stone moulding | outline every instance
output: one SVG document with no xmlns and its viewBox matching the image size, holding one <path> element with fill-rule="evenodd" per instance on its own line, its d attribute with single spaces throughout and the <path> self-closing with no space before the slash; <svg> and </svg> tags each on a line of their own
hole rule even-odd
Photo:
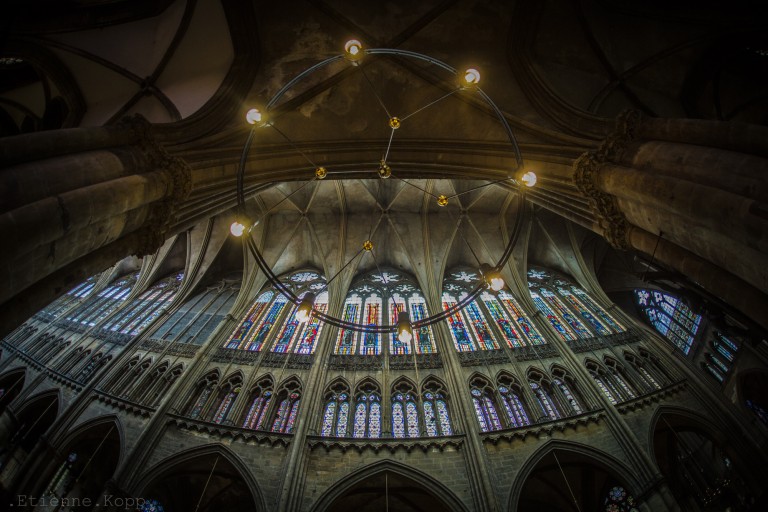
<svg viewBox="0 0 768 512">
<path fill-rule="evenodd" d="M 151 416 L 155 411 L 155 409 L 131 401 L 102 391 L 95 391 L 95 399 L 117 409 L 126 411 L 138 416 L 145 417 Z"/>
<path fill-rule="evenodd" d="M 198 420 L 175 414 L 168 414 L 169 418 L 168 423 L 174 426 L 178 429 L 193 432 L 198 432 L 222 439 L 228 438 L 234 441 L 241 441 L 246 443 L 267 444 L 274 446 L 281 444 L 287 448 L 292 440 L 294 434 L 288 434 L 257 430 L 253 430 Z"/>
<path fill-rule="evenodd" d="M 579 426 L 585 426 L 591 423 L 598 424 L 605 415 L 604 409 L 597 409 L 582 414 L 556 420 L 533 424 L 522 427 L 512 428 L 482 433 L 480 435 L 483 442 L 495 444 L 502 440 L 512 443 L 515 439 L 524 440 L 529 436 L 538 438 L 544 435 L 550 436 L 555 432 L 564 432 L 569 429 L 575 429 Z"/>
<path fill-rule="evenodd" d="M 687 381 L 681 380 L 649 393 L 628 401 L 620 403 L 616 407 L 619 413 L 623 414 L 644 408 L 655 403 L 658 403 L 665 398 L 675 395 L 683 391 L 687 388 Z"/>
<path fill-rule="evenodd" d="M 426 452 L 431 449 L 435 448 L 443 452 L 447 447 L 460 448 L 464 442 L 465 434 L 458 434 L 453 436 L 409 438 L 381 438 L 377 439 L 369 438 L 358 439 L 354 438 L 341 438 L 317 436 L 318 435 L 307 436 L 307 444 L 310 450 L 317 448 L 324 448 L 328 453 L 335 448 L 344 452 L 350 450 L 355 450 L 360 453 L 369 450 L 375 453 L 386 451 L 393 453 L 401 448 L 409 453 L 417 449 Z"/>
<path fill-rule="evenodd" d="M 186 343 L 181 343 L 153 338 L 142 341 L 140 349 L 158 353 L 166 352 L 166 354 L 183 357 L 191 358 L 195 356 L 201 345 L 194 345 Z"/>
</svg>

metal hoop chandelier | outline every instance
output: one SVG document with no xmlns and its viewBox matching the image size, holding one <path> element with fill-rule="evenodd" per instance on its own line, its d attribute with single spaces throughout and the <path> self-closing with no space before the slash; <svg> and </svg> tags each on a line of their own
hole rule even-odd
<svg viewBox="0 0 768 512">
<path fill-rule="evenodd" d="M 514 152 L 516 167 L 507 173 L 507 178 L 489 182 L 486 186 L 504 182 L 511 183 L 516 186 L 522 201 L 525 201 L 525 188 L 536 184 L 536 175 L 532 172 L 523 172 L 523 160 L 514 134 L 502 112 L 488 95 L 477 86 L 481 74 L 475 69 L 468 69 L 460 75 L 455 68 L 433 57 L 405 50 L 386 48 L 365 49 L 358 40 L 349 40 L 345 46 L 345 53 L 330 57 L 304 70 L 282 87 L 268 102 L 263 113 L 256 109 L 249 110 L 245 118 L 252 126 L 244 146 L 237 170 L 237 199 L 238 219 L 231 226 L 232 235 L 239 236 L 244 234 L 248 248 L 269 282 L 292 303 L 299 306 L 296 317 L 305 322 L 311 315 L 333 326 L 365 333 L 386 333 L 407 331 L 439 322 L 462 310 L 488 288 L 498 291 L 504 284 L 499 272 L 507 262 L 522 228 L 522 215 L 516 215 L 512 233 L 502 255 L 493 267 L 484 263 L 479 270 L 482 278 L 476 287 L 453 306 L 438 313 L 411 323 L 407 313 L 401 313 L 396 325 L 369 325 L 349 322 L 314 309 L 314 294 L 306 294 L 304 300 L 295 295 L 290 288 L 280 281 L 264 258 L 251 235 L 251 230 L 259 221 L 252 222 L 245 219 L 245 196 L 244 187 L 245 167 L 257 128 L 272 125 L 267 115 L 289 90 L 319 70 L 334 62 L 346 60 L 352 65 L 359 67 L 385 111 L 389 113 L 359 64 L 365 56 L 393 56 L 426 62 L 446 71 L 456 78 L 459 84 L 456 89 L 412 113 L 408 117 L 427 108 L 460 90 L 468 90 L 478 95 L 490 109 L 501 124 Z M 379 163 L 377 176 L 382 179 L 391 177 L 391 170 L 386 161 L 395 131 L 405 119 L 390 116 L 389 125 L 392 130 L 384 157 Z M 301 187 L 281 200 L 283 201 L 312 181 L 321 180 L 335 173 L 323 167 L 316 166 L 303 152 L 296 150 L 315 167 L 314 176 Z M 364 251 L 373 252 L 373 243 L 366 239 L 361 250 L 349 259 L 336 274 L 329 279 L 320 293 Z M 439 206 L 446 206 L 448 202 L 446 196 L 442 195 L 436 198 Z M 286 135 L 276 130 L 290 142 Z M 268 210 L 261 218 L 265 216 L 272 210 Z"/>
</svg>

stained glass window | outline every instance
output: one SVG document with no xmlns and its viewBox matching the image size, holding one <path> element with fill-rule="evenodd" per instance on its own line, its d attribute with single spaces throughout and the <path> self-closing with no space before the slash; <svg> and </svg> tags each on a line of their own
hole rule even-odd
<svg viewBox="0 0 768 512">
<path fill-rule="evenodd" d="M 488 292 L 481 293 L 481 299 L 490 313 L 491 317 L 498 327 L 509 347 L 515 348 L 525 346 L 526 343 L 522 336 L 519 334 L 517 326 L 512 322 L 498 300 Z"/>
<path fill-rule="evenodd" d="M 626 331 L 626 328 L 617 320 L 601 307 L 582 289 L 574 285 L 569 288 L 585 306 L 595 314 L 607 325 L 615 332 L 621 332 Z"/>
<path fill-rule="evenodd" d="M 425 386 L 426 390 L 423 394 L 422 399 L 422 406 L 424 414 L 424 421 L 427 436 L 445 436 L 452 435 L 452 427 L 447 404 L 444 395 L 440 386 L 434 382 L 431 382 Z"/>
<path fill-rule="evenodd" d="M 170 341 L 200 345 L 204 343 L 226 317 L 234 303 L 240 288 L 240 275 L 220 280 L 183 304 L 152 334 L 152 339 L 156 341 Z"/>
<path fill-rule="evenodd" d="M 299 323 L 295 316 L 298 307 L 289 301 L 287 297 L 274 286 L 261 292 L 255 302 L 249 309 L 223 346 L 229 349 L 240 349 L 252 351 L 270 350 L 274 352 L 283 353 L 291 352 L 303 354 L 313 354 L 324 324 L 314 314 L 308 323 Z M 310 271 L 299 271 L 279 277 L 282 284 L 300 299 L 310 292 L 316 295 L 314 308 L 321 313 L 327 312 L 328 296 L 324 279 L 320 274 Z"/>
<path fill-rule="evenodd" d="M 545 341 L 513 296 L 504 290 L 501 290 L 497 296 L 499 301 L 516 321 L 520 327 L 521 330 L 530 343 L 537 344 L 544 344 Z"/>
<path fill-rule="evenodd" d="M 567 341 L 576 339 L 576 337 L 568 327 L 564 326 L 559 317 L 555 315 L 555 313 L 542 298 L 540 294 L 532 288 L 530 292 L 532 298 L 535 305 L 544 315 L 557 332 L 562 339 Z"/>
<path fill-rule="evenodd" d="M 381 434 L 381 410 L 380 395 L 377 387 L 370 383 L 364 383 L 357 388 L 353 421 L 353 436 L 356 438 L 378 438 Z"/>
<path fill-rule="evenodd" d="M 196 401 L 192 407 L 189 416 L 192 418 L 198 418 L 202 412 L 203 408 L 212 392 L 212 386 L 206 386 L 200 392 Z"/>
<path fill-rule="evenodd" d="M 470 301 L 464 308 L 448 317 L 446 321 L 457 351 L 462 352 L 481 350 L 496 350 L 500 348 L 494 332 L 486 316 L 490 315 L 491 321 L 499 326 L 508 344 L 515 346 L 522 343 L 518 331 L 493 295 L 485 294 L 478 300 Z M 443 285 L 442 301 L 444 310 L 449 310 L 467 297 L 481 283 L 479 272 L 469 269 L 459 270 L 446 273 Z M 489 307 L 486 300 L 493 302 Z M 489 310 L 483 310 L 487 305 Z"/>
<path fill-rule="evenodd" d="M 746 400 L 745 403 L 748 408 L 753 412 L 764 425 L 768 426 L 768 411 L 763 407 L 755 402 L 751 400 Z"/>
<path fill-rule="evenodd" d="M 72 307 L 91 293 L 96 284 L 99 274 L 93 276 L 71 289 L 42 310 L 35 316 L 47 321 L 51 321 L 56 319 L 66 310 Z"/>
<path fill-rule="evenodd" d="M 164 311 L 168 308 L 175 297 L 184 276 L 184 272 L 179 272 L 157 282 L 126 306 L 117 314 L 110 318 L 101 328 L 106 331 L 117 332 L 129 335 L 136 335 L 141 332 Z"/>
<path fill-rule="evenodd" d="M 592 334 L 576 316 L 574 316 L 557 295 L 547 288 L 541 287 L 539 291 L 544 300 L 551 306 L 570 327 L 577 336 L 581 338 L 588 338 L 592 336 Z"/>
<path fill-rule="evenodd" d="M 608 492 L 604 500 L 604 512 L 639 512 L 635 505 L 636 505 L 634 497 L 630 494 L 621 486 L 613 486 Z"/>
<path fill-rule="evenodd" d="M 530 421 L 520 398 L 516 392 L 508 387 L 503 385 L 498 388 L 511 427 L 517 427 L 529 425 Z"/>
<path fill-rule="evenodd" d="M 298 392 L 292 391 L 287 394 L 280 402 L 272 427 L 272 432 L 292 433 L 294 427 L 300 401 L 300 396 Z"/>
<path fill-rule="evenodd" d="M 83 304 L 68 312 L 66 320 L 86 326 L 94 326 L 105 318 L 123 304 L 127 297 L 130 293 L 139 275 L 139 271 L 123 277 L 112 283 L 104 288 L 95 295 L 88 298 Z"/>
<path fill-rule="evenodd" d="M 399 312 L 408 311 L 412 322 L 416 322 L 429 316 L 425 300 L 413 278 L 393 270 L 377 271 L 356 278 L 346 298 L 342 315 L 342 320 L 374 327 L 384 325 L 396 325 Z M 399 341 L 395 335 L 393 327 L 391 332 L 386 333 L 368 332 L 356 332 L 350 329 L 340 328 L 336 342 L 335 353 L 343 355 L 380 355 L 385 345 L 392 355 L 409 355 L 415 350 L 417 354 L 436 352 L 434 337 L 431 326 L 423 326 L 414 329 L 412 341 L 406 343 Z"/>
<path fill-rule="evenodd" d="M 636 304 L 643 314 L 654 328 L 671 342 L 685 354 L 689 354 L 701 321 L 701 316 L 695 313 L 681 301 L 672 295 L 656 290 L 635 289 Z"/>
<path fill-rule="evenodd" d="M 535 396 L 541 411 L 544 415 L 550 419 L 557 419 L 561 417 L 560 413 L 548 393 L 539 383 L 533 382 L 528 382 Z"/>
<path fill-rule="evenodd" d="M 735 355 L 738 350 L 738 345 L 731 339 L 716 331 L 715 334 L 715 341 L 713 342 L 713 346 L 718 353 L 729 363 L 733 363 L 735 359 Z"/>
<path fill-rule="evenodd" d="M 157 500 L 153 499 L 142 499 L 143 503 L 141 506 L 141 512 L 165 512 L 163 507 L 161 503 Z"/>
<path fill-rule="evenodd" d="M 583 412 L 581 406 L 572 393 L 569 387 L 563 380 L 557 378 L 552 381 L 558 386 L 558 387 L 562 392 L 565 398 L 569 404 L 573 413 L 577 414 L 581 414 Z"/>
<path fill-rule="evenodd" d="M 593 379 L 595 380 L 598 386 L 606 397 L 607 397 L 612 404 L 616 405 L 618 402 L 616 398 L 612 392 L 608 388 L 602 378 L 596 372 L 592 372 Z"/>
<path fill-rule="evenodd" d="M 494 401 L 490 395 L 491 391 L 487 389 L 483 390 L 476 388 L 472 388 L 471 394 L 476 414 L 481 430 L 485 432 L 502 429 L 502 425 L 499 419 Z"/>
<path fill-rule="evenodd" d="M 272 391 L 266 390 L 253 397 L 245 419 L 242 427 L 255 430 L 261 429 L 272 397 Z"/>
<path fill-rule="evenodd" d="M 419 427 L 418 410 L 416 404 L 414 395 L 409 391 L 404 392 L 397 392 L 393 394 L 392 401 L 392 428 L 393 436 L 398 438 L 407 437 L 419 437 Z"/>
<path fill-rule="evenodd" d="M 226 419 L 227 414 L 228 414 L 237 395 L 237 394 L 234 390 L 227 392 L 216 411 L 213 418 L 213 423 L 220 423 Z"/>
<path fill-rule="evenodd" d="M 350 408 L 349 395 L 342 386 L 336 386 L 336 390 L 332 390 L 327 394 L 322 426 L 321 431 L 321 435 L 327 437 L 347 437 L 347 424 Z"/>
</svg>

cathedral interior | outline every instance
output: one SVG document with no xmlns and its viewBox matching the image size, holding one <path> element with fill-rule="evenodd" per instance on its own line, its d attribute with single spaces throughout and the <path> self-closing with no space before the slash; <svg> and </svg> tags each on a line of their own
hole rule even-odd
<svg viewBox="0 0 768 512">
<path fill-rule="evenodd" d="M 0 35 L 0 234 L 11 248 L 0 259 L 0 510 L 185 512 L 768 511 L 768 10 L 759 1 L 447 0 L 357 2 L 328 0 L 31 0 L 4 5 Z"/>
</svg>

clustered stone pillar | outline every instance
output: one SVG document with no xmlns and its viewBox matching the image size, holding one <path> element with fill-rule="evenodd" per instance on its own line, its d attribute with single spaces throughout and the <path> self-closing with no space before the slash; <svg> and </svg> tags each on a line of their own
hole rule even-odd
<svg viewBox="0 0 768 512">
<path fill-rule="evenodd" d="M 176 207 L 191 191 L 191 172 L 185 162 L 168 154 L 154 139 L 147 121 L 138 115 L 113 126 L 69 129 L 21 135 L 0 139 L 0 174 L 0 237 L 8 247 L 0 256 L 0 305 L 4 305 L 0 314 L 0 336 L 9 332 L 19 323 L 86 278 L 130 254 L 143 255 L 156 251 L 165 240 Z"/>
<path fill-rule="evenodd" d="M 764 327 L 768 328 L 768 264 L 768 187 L 764 178 L 768 175 L 768 129 L 755 125 L 684 119 L 650 119 L 630 110 L 619 117 L 617 130 L 606 139 L 596 151 L 585 153 L 574 163 L 574 182 L 588 198 L 598 222 L 594 227 L 617 249 L 637 249 L 685 275 L 709 292 L 740 310 Z"/>
</svg>

